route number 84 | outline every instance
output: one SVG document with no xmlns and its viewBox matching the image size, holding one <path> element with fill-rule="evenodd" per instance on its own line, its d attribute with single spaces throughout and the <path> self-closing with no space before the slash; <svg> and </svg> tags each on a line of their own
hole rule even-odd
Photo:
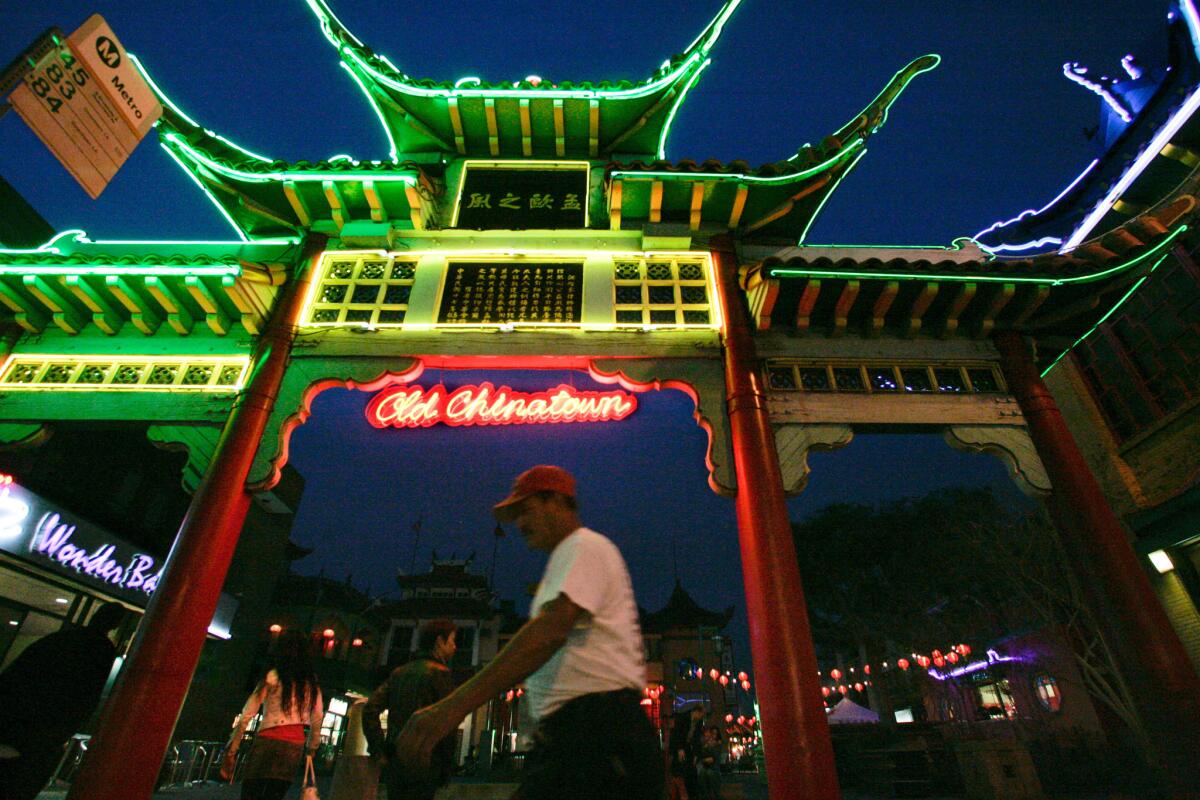
<svg viewBox="0 0 1200 800">
<path fill-rule="evenodd" d="M 88 73 L 82 66 L 73 68 L 77 61 L 70 52 L 65 50 L 58 53 L 62 64 L 51 64 L 43 70 L 43 74 L 30 82 L 30 87 L 34 93 L 45 101 L 52 112 L 57 113 L 65 101 L 71 99 L 88 80 Z M 53 94 L 56 88 L 61 98 Z"/>
</svg>

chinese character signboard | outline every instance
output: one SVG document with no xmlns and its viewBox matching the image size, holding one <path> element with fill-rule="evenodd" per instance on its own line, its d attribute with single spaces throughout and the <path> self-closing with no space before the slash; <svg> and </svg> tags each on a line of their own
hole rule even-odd
<svg viewBox="0 0 1200 800">
<path fill-rule="evenodd" d="M 451 261 L 448 265 L 438 313 L 438 324 L 469 324 L 544 323 L 577 324 L 581 322 L 583 264 L 579 262 L 469 262 Z"/>
<path fill-rule="evenodd" d="M 454 227 L 477 229 L 556 229 L 585 228 L 587 224 L 588 165 L 584 163 L 541 168 L 502 166 L 498 164 L 475 165 L 468 162 L 464 170 Z"/>
</svg>

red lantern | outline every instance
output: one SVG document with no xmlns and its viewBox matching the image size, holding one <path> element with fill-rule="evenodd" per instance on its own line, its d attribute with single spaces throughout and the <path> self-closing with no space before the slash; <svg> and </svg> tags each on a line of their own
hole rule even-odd
<svg viewBox="0 0 1200 800">
<path fill-rule="evenodd" d="M 939 654 L 933 660 L 933 665 L 939 669 L 945 667 L 946 661 L 944 657 Z"/>
<path fill-rule="evenodd" d="M 277 634 L 281 633 L 283 629 L 282 625 L 277 623 L 269 626 L 269 632 L 273 634 Z"/>
<path fill-rule="evenodd" d="M 743 680 L 740 685 L 743 691 L 749 692 L 751 687 L 751 683 L 747 680 Z"/>
<path fill-rule="evenodd" d="M 756 722 L 757 722 L 755 717 L 751 717 L 748 720 L 748 724 L 752 727 L 756 726 Z"/>
<path fill-rule="evenodd" d="M 360 638 L 354 638 L 350 644 L 354 647 L 361 647 L 363 644 L 363 640 Z"/>
<path fill-rule="evenodd" d="M 864 674 L 869 675 L 871 674 L 871 669 L 869 664 L 863 667 Z"/>
<path fill-rule="evenodd" d="M 959 644 L 959 652 L 964 658 L 969 656 L 971 652 L 971 648 L 966 644 Z"/>
<path fill-rule="evenodd" d="M 720 675 L 719 681 L 722 686 L 727 686 L 729 682 L 729 678 L 724 675 Z"/>
<path fill-rule="evenodd" d="M 840 685 L 837 687 L 839 692 L 844 696 L 848 693 L 848 687 L 844 685 Z"/>
<path fill-rule="evenodd" d="M 823 697 L 828 697 L 832 691 L 828 688 L 830 687 L 823 686 L 821 688 L 821 693 Z"/>
<path fill-rule="evenodd" d="M 737 717 L 737 721 L 739 725 L 744 725 L 746 721 L 746 719 L 744 715 L 740 715 Z"/>
<path fill-rule="evenodd" d="M 831 678 L 836 681 L 842 677 L 842 672 L 835 667 L 830 673 Z"/>
<path fill-rule="evenodd" d="M 505 697 L 506 702 L 512 703 L 515 695 L 514 691 L 510 689 L 506 692 Z"/>
<path fill-rule="evenodd" d="M 334 638 L 335 632 L 332 628 L 328 628 L 323 631 L 323 636 L 328 639 Z"/>
<path fill-rule="evenodd" d="M 864 688 L 863 684 L 859 682 L 854 683 L 854 689 L 858 692 L 862 692 Z"/>
<path fill-rule="evenodd" d="M 732 722 L 734 718 L 732 714 L 726 714 L 725 716 L 725 720 L 728 724 Z"/>
<path fill-rule="evenodd" d="M 738 681 L 748 681 L 748 675 L 745 671 L 738 672 Z"/>
<path fill-rule="evenodd" d="M 931 654 L 934 659 L 938 658 L 942 656 L 943 655 L 941 651 L 936 649 L 934 650 L 933 650 Z"/>
<path fill-rule="evenodd" d="M 518 688 L 516 692 L 516 697 L 521 697 L 523 694 L 523 688 Z"/>
<path fill-rule="evenodd" d="M 703 670 L 701 667 L 697 667 L 695 671 L 695 677 L 698 679 L 702 679 L 703 675 Z"/>
<path fill-rule="evenodd" d="M 958 662 L 960 657 L 958 653 L 953 651 L 949 651 L 945 656 L 946 661 L 951 664 L 954 664 Z"/>
<path fill-rule="evenodd" d="M 710 678 L 713 680 L 717 680 L 718 678 L 719 672 L 716 668 L 712 668 L 709 673 Z"/>
<path fill-rule="evenodd" d="M 923 655 L 918 655 L 916 659 L 920 667 L 924 669 L 928 668 L 930 663 L 930 659 Z"/>
<path fill-rule="evenodd" d="M 899 658 L 897 662 L 897 666 L 902 670 L 906 671 L 909 669 L 910 663 L 907 659 L 903 658 Z"/>
</svg>

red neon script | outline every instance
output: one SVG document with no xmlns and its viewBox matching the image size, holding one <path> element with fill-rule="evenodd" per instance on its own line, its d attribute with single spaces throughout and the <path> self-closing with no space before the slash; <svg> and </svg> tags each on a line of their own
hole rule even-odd
<svg viewBox="0 0 1200 800">
<path fill-rule="evenodd" d="M 419 386 L 399 385 L 383 390 L 372 398 L 366 409 L 367 421 L 376 428 L 406 428 L 427 427 L 440 422 L 452 426 L 527 424 L 609 421 L 623 420 L 637 408 L 636 396 L 620 391 L 606 392 L 578 391 L 568 385 L 560 385 L 547 391 L 529 393 L 516 391 L 506 386 L 496 387 L 486 382 L 479 385 L 467 385 L 449 392 L 441 383 L 427 390 Z"/>
</svg>

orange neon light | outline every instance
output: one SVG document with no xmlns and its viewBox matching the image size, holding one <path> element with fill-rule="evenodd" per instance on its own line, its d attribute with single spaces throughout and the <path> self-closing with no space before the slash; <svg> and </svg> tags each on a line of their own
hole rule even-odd
<svg viewBox="0 0 1200 800">
<path fill-rule="evenodd" d="M 496 387 L 488 381 L 478 385 L 469 385 L 450 391 L 440 384 L 428 389 L 419 386 L 399 385 L 388 388 L 373 397 L 366 408 L 366 416 L 371 425 L 378 428 L 407 428 L 428 427 L 440 422 L 452 426 L 530 424 L 611 421 L 625 419 L 636 409 L 637 401 L 633 395 L 619 391 L 604 392 L 578 391 L 568 385 L 560 385 L 547 391 L 529 393 L 516 391 L 506 386 Z"/>
</svg>

